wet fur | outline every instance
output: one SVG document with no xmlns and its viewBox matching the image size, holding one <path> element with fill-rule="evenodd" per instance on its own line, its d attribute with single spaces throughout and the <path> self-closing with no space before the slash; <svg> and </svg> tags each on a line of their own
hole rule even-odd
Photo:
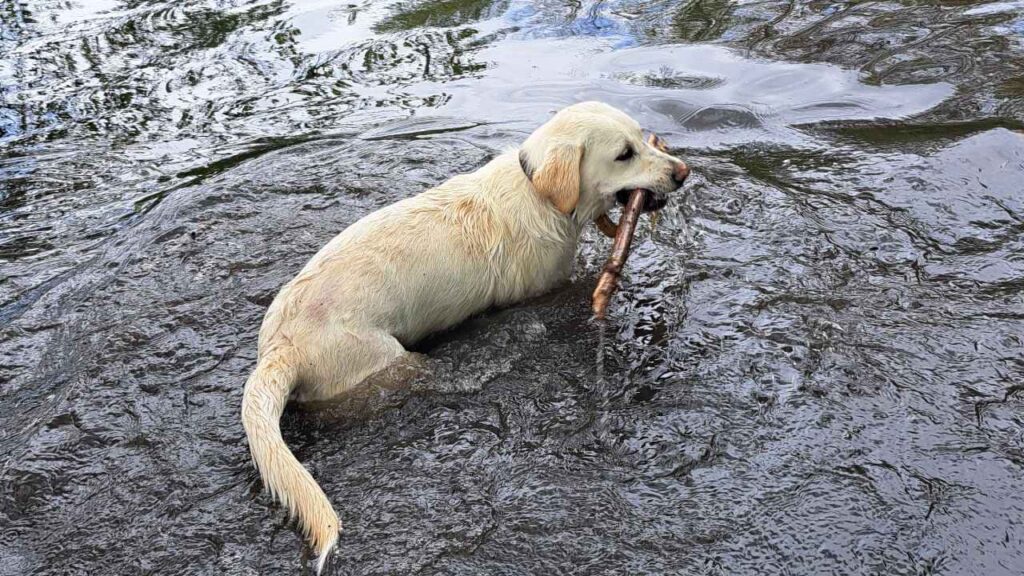
<svg viewBox="0 0 1024 576">
<path fill-rule="evenodd" d="M 679 186 L 672 176 L 682 163 L 646 144 L 637 123 L 611 106 L 589 101 L 566 108 L 537 130 L 519 148 L 500 155 L 472 174 L 457 176 L 428 191 L 379 210 L 356 222 L 323 247 L 279 293 L 269 308 L 260 331 L 258 361 L 243 393 L 242 418 L 253 459 L 269 492 L 291 512 L 318 557 L 318 574 L 338 539 L 341 524 L 325 493 L 284 444 L 278 423 L 289 397 L 302 401 L 326 400 L 343 393 L 373 374 L 408 357 L 404 347 L 490 307 L 507 305 L 545 292 L 568 278 L 581 227 L 612 207 L 617 190 L 639 187 L 666 194 Z M 636 147 L 637 157 L 629 162 L 614 161 L 625 145 Z"/>
</svg>

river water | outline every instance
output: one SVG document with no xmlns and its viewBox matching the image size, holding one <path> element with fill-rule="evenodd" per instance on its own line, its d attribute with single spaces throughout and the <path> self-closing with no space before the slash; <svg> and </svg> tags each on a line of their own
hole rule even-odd
<svg viewBox="0 0 1024 576">
<path fill-rule="evenodd" d="M 296 574 L 312 566 L 297 532 L 259 487 L 238 418 L 242 384 L 254 364 L 257 327 L 273 295 L 321 245 L 362 215 L 482 164 L 568 103 L 598 98 L 624 109 L 667 140 L 694 172 L 653 229 L 642 221 L 626 277 L 604 328 L 589 320 L 589 295 L 610 242 L 588 230 L 571 283 L 540 299 L 485 314 L 422 345 L 433 367 L 409 389 L 373 391 L 321 409 L 289 409 L 284 420 L 285 438 L 332 498 L 345 526 L 330 574 L 1020 575 L 1024 569 L 1024 3 L 951 0 L 886 2 L 556 1 L 4 0 L 0 7 L 0 575 Z"/>
</svg>

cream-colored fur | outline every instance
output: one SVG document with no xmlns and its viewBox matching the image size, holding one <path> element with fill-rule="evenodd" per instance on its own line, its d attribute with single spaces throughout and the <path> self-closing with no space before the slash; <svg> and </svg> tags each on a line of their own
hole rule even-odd
<svg viewBox="0 0 1024 576">
<path fill-rule="evenodd" d="M 618 191 L 644 187 L 659 197 L 677 188 L 685 176 L 686 165 L 646 144 L 638 124 L 619 110 L 600 103 L 588 102 L 565 108 L 537 130 L 519 148 L 500 155 L 472 174 L 457 176 L 428 191 L 379 210 L 357 221 L 322 248 L 290 283 L 285 285 L 268 309 L 259 336 L 258 364 L 245 386 L 241 414 L 253 458 L 267 488 L 295 517 L 319 558 L 318 573 L 337 541 L 340 521 L 321 488 L 283 443 L 278 421 L 290 396 L 301 401 L 331 399 L 406 356 L 405 346 L 490 307 L 507 305 L 547 291 L 568 277 L 582 226 L 610 209 Z M 627 146 L 636 152 L 631 159 L 620 159 Z"/>
</svg>

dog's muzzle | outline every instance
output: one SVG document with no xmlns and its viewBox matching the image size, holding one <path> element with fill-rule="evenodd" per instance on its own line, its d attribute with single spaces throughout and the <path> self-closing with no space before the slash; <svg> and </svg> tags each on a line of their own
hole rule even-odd
<svg viewBox="0 0 1024 576">
<path fill-rule="evenodd" d="M 646 193 L 645 201 L 642 211 L 647 212 L 655 211 L 664 207 L 668 202 L 667 194 L 662 192 L 655 192 L 648 189 L 644 189 Z M 682 186 L 690 172 L 689 168 L 685 162 L 679 161 L 674 164 L 671 177 L 676 189 Z M 626 205 L 632 192 L 635 188 L 618 190 L 615 195 L 617 203 L 623 206 Z"/>
</svg>

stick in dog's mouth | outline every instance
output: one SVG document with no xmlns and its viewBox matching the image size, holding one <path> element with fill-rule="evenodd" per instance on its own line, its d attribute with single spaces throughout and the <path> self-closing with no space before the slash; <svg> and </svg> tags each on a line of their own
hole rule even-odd
<svg viewBox="0 0 1024 576">
<path fill-rule="evenodd" d="M 605 265 L 592 298 L 593 303 L 592 308 L 596 319 L 604 319 L 611 297 L 616 289 L 619 276 L 628 256 L 632 240 L 640 214 L 650 193 L 643 189 L 636 189 L 631 194 L 622 214 L 614 239 L 612 252 Z"/>
<path fill-rule="evenodd" d="M 621 206 L 626 206 L 632 194 L 637 190 L 643 190 L 645 193 L 645 198 L 641 210 L 643 212 L 651 212 L 662 209 L 667 203 L 667 197 L 663 194 L 658 194 L 646 189 L 637 189 L 625 190 L 618 191 L 615 195 L 616 200 Z"/>
<path fill-rule="evenodd" d="M 616 201 L 624 206 L 620 222 L 616 225 L 605 213 L 594 220 L 602 233 L 614 239 L 612 251 L 604 267 L 592 297 L 592 309 L 597 319 L 604 319 L 611 297 L 617 288 L 618 278 L 629 254 L 633 235 L 641 212 L 653 212 L 665 206 L 667 199 L 664 195 L 654 193 L 645 189 L 638 188 L 633 190 L 621 190 L 616 193 Z M 656 135 L 651 134 L 649 142 L 663 152 L 667 150 L 667 144 Z"/>
<path fill-rule="evenodd" d="M 628 203 L 633 193 L 640 192 L 644 192 L 644 197 L 643 204 L 640 209 L 643 212 L 653 213 L 664 207 L 667 203 L 667 198 L 663 195 L 659 194 L 655 194 L 645 189 L 635 189 L 633 190 L 622 190 L 616 194 L 616 201 L 625 207 Z M 615 238 L 619 227 L 606 213 L 597 217 L 594 221 L 600 231 L 610 238 Z"/>
</svg>

